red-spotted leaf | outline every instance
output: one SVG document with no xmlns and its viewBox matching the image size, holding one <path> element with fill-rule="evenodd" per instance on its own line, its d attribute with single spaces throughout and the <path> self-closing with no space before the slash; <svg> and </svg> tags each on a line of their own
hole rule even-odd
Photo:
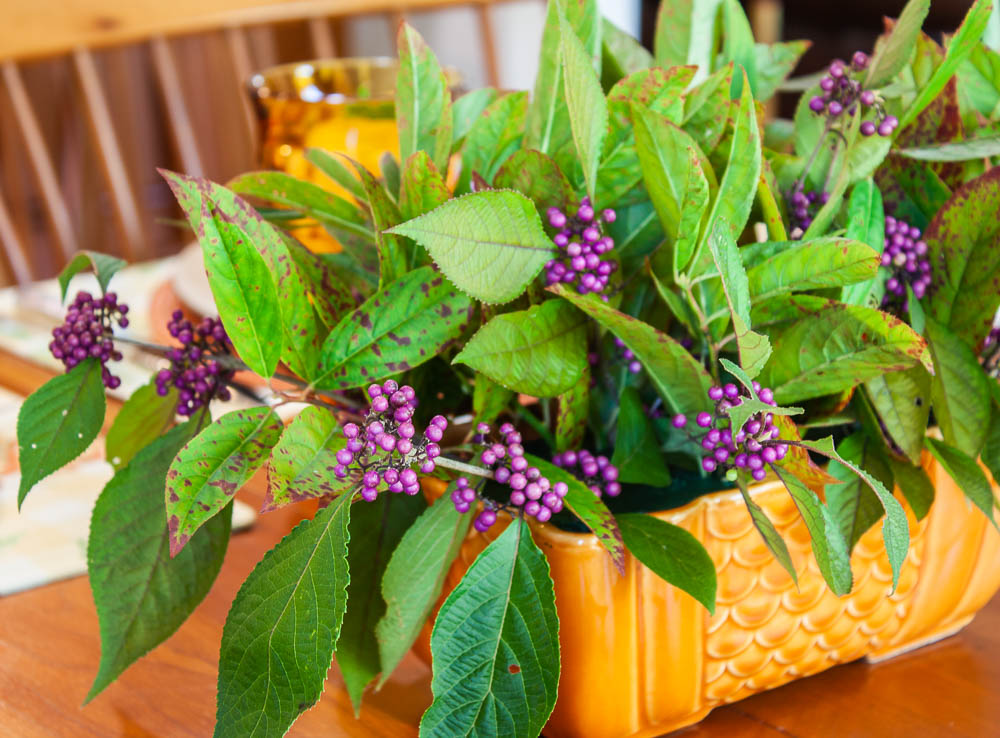
<svg viewBox="0 0 1000 738">
<path fill-rule="evenodd" d="M 403 219 L 409 220 L 432 210 L 447 201 L 451 196 L 444 179 L 426 152 L 418 151 L 405 161 L 402 174 L 399 208 Z"/>
<path fill-rule="evenodd" d="M 959 187 L 930 223 L 923 237 L 928 246 L 934 281 L 926 306 L 928 314 L 971 346 L 976 346 L 989 331 L 993 317 L 1000 303 L 1000 220 L 995 216 L 1000 210 L 1000 168 L 995 168 Z"/>
<path fill-rule="evenodd" d="M 491 182 L 501 164 L 515 151 L 520 150 L 528 101 L 526 92 L 516 92 L 501 97 L 490 104 L 473 124 L 466 137 L 462 152 L 462 169 L 455 193 L 468 193 L 474 174 L 482 177 L 485 182 Z"/>
<path fill-rule="evenodd" d="M 251 205 L 228 189 L 206 179 L 191 177 L 160 170 L 185 213 L 202 246 L 209 282 L 220 317 L 241 359 L 262 376 L 271 377 L 279 358 L 303 378 L 311 379 L 317 368 L 322 327 L 310 297 L 319 287 L 308 283 L 292 257 L 283 233 L 264 220 Z"/>
<path fill-rule="evenodd" d="M 273 446 L 277 443 L 283 428 L 281 420 L 273 410 L 267 407 L 258 407 L 247 410 L 227 413 L 210 425 L 184 446 L 170 465 L 165 491 L 171 555 L 176 556 L 198 528 L 228 505 L 236 492 L 266 460 Z"/>
<path fill-rule="evenodd" d="M 559 395 L 555 423 L 555 436 L 556 446 L 555 451 L 561 452 L 579 447 L 587 428 L 587 423 L 590 405 L 590 393 L 591 375 L 589 363 L 575 385 L 565 392 Z"/>
<path fill-rule="evenodd" d="M 327 337 L 323 347 L 323 371 L 315 383 L 322 388 L 343 389 L 361 386 L 415 367 L 433 358 L 460 335 L 469 321 L 473 307 L 470 300 L 430 267 L 426 266 L 412 271 L 380 290 L 354 311 L 346 315 Z"/>
<path fill-rule="evenodd" d="M 493 179 L 495 187 L 515 190 L 523 194 L 533 201 L 540 216 L 544 215 L 550 207 L 557 207 L 565 213 L 574 201 L 573 189 L 555 161 L 546 155 L 532 149 L 518 149 L 501 165 Z"/>
<path fill-rule="evenodd" d="M 400 26 L 397 37 L 399 61 L 396 89 L 396 120 L 399 133 L 400 154 L 403 161 L 419 150 L 426 151 L 431 157 L 439 171 L 446 171 L 452 140 L 452 106 L 448 80 L 435 55 L 417 31 L 404 21 Z"/>
<path fill-rule="evenodd" d="M 759 380 L 774 390 L 776 401 L 784 404 L 842 391 L 889 371 L 909 369 L 919 362 L 931 369 L 930 357 L 925 340 L 899 319 L 871 308 L 845 304 L 810 295 L 794 295 L 770 301 L 753 309 L 754 324 L 759 329 L 766 327 L 774 351 Z"/>
<path fill-rule="evenodd" d="M 333 469 L 337 464 L 336 453 L 346 445 L 346 439 L 342 433 L 340 424 L 332 410 L 309 405 L 290 423 L 272 449 L 268 463 L 268 488 L 261 512 L 268 512 L 287 504 L 313 498 L 336 496 L 356 483 L 350 478 L 342 480 L 334 476 Z"/>
<path fill-rule="evenodd" d="M 402 219 L 398 206 L 392 200 L 383 185 L 360 163 L 350 160 L 357 172 L 367 197 L 370 211 L 376 230 L 376 243 L 379 260 L 379 286 L 382 287 L 406 275 L 409 261 L 408 254 L 409 249 L 407 243 L 401 238 L 388 232 L 391 227 L 397 225 Z"/>
<path fill-rule="evenodd" d="M 546 478 L 553 484 L 561 481 L 567 484 L 569 491 L 564 499 L 565 506 L 585 525 L 595 534 L 600 542 L 608 551 L 616 568 L 624 575 L 624 545 L 620 531 L 614 517 L 603 502 L 581 481 L 565 470 L 535 456 L 526 455 L 531 465 L 537 467 Z"/>
</svg>

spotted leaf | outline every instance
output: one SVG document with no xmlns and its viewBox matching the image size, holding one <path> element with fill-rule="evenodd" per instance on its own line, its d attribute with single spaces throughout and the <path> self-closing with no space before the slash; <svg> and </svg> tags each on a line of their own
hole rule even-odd
<svg viewBox="0 0 1000 738">
<path fill-rule="evenodd" d="M 277 414 L 269 407 L 257 407 L 248 410 L 230 412 L 218 419 L 184 446 L 170 465 L 165 491 L 171 555 L 176 556 L 198 528 L 226 507 L 236 492 L 266 460 L 269 453 L 280 437 L 283 426 Z"/>
</svg>

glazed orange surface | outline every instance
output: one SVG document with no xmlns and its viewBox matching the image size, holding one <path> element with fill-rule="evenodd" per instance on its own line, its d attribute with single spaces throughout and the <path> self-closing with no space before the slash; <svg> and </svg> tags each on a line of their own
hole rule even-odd
<svg viewBox="0 0 1000 738">
<path fill-rule="evenodd" d="M 594 535 L 565 533 L 551 525 L 533 523 L 534 538 L 549 559 L 559 615 L 562 662 L 558 702 L 544 734 L 550 738 L 642 738 L 655 736 L 699 721 L 716 707 L 862 657 L 877 661 L 939 639 L 964 627 L 1000 586 L 1000 535 L 965 497 L 939 465 L 928 457 L 924 461 L 938 494 L 930 513 L 919 524 L 908 510 L 912 542 L 895 591 L 878 524 L 865 533 L 852 554 L 854 589 L 839 599 L 826 587 L 811 551 L 808 532 L 787 490 L 777 481 L 759 483 L 750 491 L 786 540 L 798 575 L 798 588 L 765 547 L 738 492 L 722 492 L 702 497 L 684 507 L 655 516 L 685 528 L 704 544 L 717 567 L 719 599 L 713 616 L 690 596 L 669 585 L 628 554 L 625 575 L 621 577 Z M 484 535 L 471 530 L 445 586 L 450 592 L 478 554 L 504 528 L 499 523 Z M 417 651 L 429 658 L 429 627 Z M 439 495 L 441 482 L 429 484 Z"/>
</svg>

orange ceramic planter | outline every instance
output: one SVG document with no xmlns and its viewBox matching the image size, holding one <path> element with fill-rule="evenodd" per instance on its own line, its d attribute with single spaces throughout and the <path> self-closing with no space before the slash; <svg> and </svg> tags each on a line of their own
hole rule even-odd
<svg viewBox="0 0 1000 738">
<path fill-rule="evenodd" d="M 878 524 L 862 537 L 853 554 L 854 590 L 840 599 L 826 587 L 811 552 L 808 533 L 788 493 L 780 483 L 767 481 L 750 490 L 787 542 L 800 579 L 798 588 L 766 549 L 737 491 L 715 493 L 655 517 L 681 526 L 699 538 L 715 562 L 718 576 L 718 602 L 714 617 L 688 595 L 669 585 L 628 555 L 625 576 L 620 576 L 594 535 L 566 533 L 550 525 L 533 524 L 534 539 L 549 558 L 559 616 L 562 663 L 558 700 L 544 734 L 553 738 L 637 738 L 657 735 L 700 721 L 712 708 L 864 656 L 876 662 L 950 635 L 965 626 L 1000 586 L 1000 536 L 936 463 L 929 460 L 927 469 L 936 488 L 936 499 L 929 514 L 918 524 L 910 513 L 911 545 L 896 592 L 891 595 L 891 575 Z M 446 596 L 487 543 L 503 529 L 499 524 L 484 535 L 471 531 L 446 581 Z M 429 625 L 418 644 L 418 652 L 429 658 Z"/>
</svg>

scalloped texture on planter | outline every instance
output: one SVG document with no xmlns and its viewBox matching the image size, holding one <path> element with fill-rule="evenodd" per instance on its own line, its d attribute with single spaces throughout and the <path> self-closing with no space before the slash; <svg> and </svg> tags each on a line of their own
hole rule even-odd
<svg viewBox="0 0 1000 738">
<path fill-rule="evenodd" d="M 709 494 L 679 509 L 657 513 L 656 517 L 686 528 L 706 546 L 718 573 L 717 612 L 712 616 L 690 596 L 669 585 L 628 555 L 625 576 L 620 576 L 594 535 L 569 533 L 545 524 L 533 524 L 534 539 L 549 558 L 559 614 L 562 663 L 558 702 L 544 733 L 551 738 L 646 738 L 700 721 L 713 708 L 862 657 L 876 662 L 960 631 L 1000 587 L 1000 536 L 934 461 L 926 462 L 937 497 L 929 514 L 919 524 L 908 509 L 912 542 L 895 592 L 891 593 L 891 574 L 878 523 L 861 538 L 852 555 L 854 589 L 840 599 L 826 587 L 811 552 L 808 533 L 789 494 L 778 481 L 766 481 L 750 491 L 785 538 L 798 574 L 798 588 L 766 549 L 737 491 Z M 503 529 L 499 524 L 484 535 L 471 531 L 447 578 L 441 603 L 484 547 Z M 429 624 L 417 644 L 418 653 L 429 661 Z M 443 484 L 432 479 L 427 491 L 435 496 L 443 492 Z"/>
</svg>

